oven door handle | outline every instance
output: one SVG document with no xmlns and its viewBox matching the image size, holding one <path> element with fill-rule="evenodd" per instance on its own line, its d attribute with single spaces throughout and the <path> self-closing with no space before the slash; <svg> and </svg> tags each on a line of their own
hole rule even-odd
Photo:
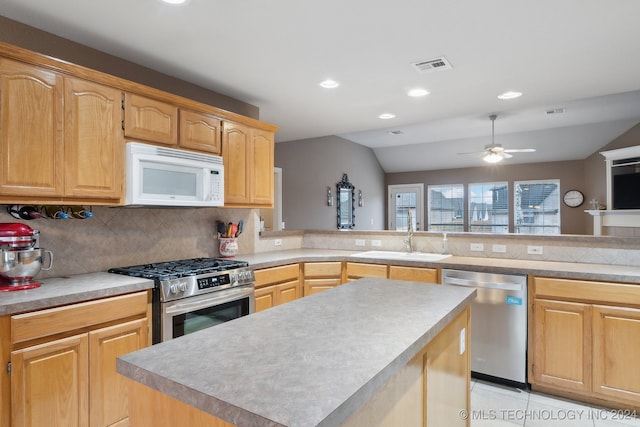
<svg viewBox="0 0 640 427">
<path fill-rule="evenodd" d="M 254 294 L 254 288 L 252 285 L 247 287 L 242 287 L 221 291 L 222 295 L 216 295 L 215 292 L 213 296 L 205 295 L 195 301 L 188 301 L 194 298 L 187 298 L 186 300 L 167 305 L 164 310 L 164 313 L 173 315 L 178 314 L 183 314 L 189 312 L 196 311 L 200 309 L 207 308 L 245 297 L 249 297 Z"/>
</svg>

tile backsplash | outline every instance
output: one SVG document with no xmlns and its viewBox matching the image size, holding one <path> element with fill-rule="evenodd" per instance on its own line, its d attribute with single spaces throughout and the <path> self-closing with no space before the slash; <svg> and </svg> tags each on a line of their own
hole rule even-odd
<svg viewBox="0 0 640 427">
<path fill-rule="evenodd" d="M 0 211 L 0 222 L 21 222 L 39 231 L 39 247 L 52 251 L 54 255 L 53 269 L 39 272 L 37 278 L 56 277 L 101 271 L 114 267 L 199 257 L 219 257 L 216 233 L 216 221 L 237 222 L 242 218 L 245 223 L 244 233 L 239 237 L 239 254 L 254 253 L 255 233 L 252 209 L 207 208 L 184 209 L 178 208 L 139 208 L 93 207 L 93 218 L 83 219 L 49 219 L 43 218 L 27 221 L 18 220 L 9 215 L 4 208 Z"/>
</svg>

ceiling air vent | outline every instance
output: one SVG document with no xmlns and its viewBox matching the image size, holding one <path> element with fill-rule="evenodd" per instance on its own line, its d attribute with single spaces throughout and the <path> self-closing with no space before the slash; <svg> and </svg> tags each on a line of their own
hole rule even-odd
<svg viewBox="0 0 640 427">
<path fill-rule="evenodd" d="M 451 65 L 444 56 L 428 60 L 424 60 L 412 63 L 413 67 L 420 73 L 429 73 L 437 71 L 444 70 L 452 69 Z"/>
<path fill-rule="evenodd" d="M 547 115 L 562 114 L 566 112 L 566 108 L 556 108 L 552 109 L 546 110 L 546 113 Z"/>
<path fill-rule="evenodd" d="M 404 133 L 402 130 L 394 130 L 387 132 L 392 135 L 400 135 Z"/>
</svg>

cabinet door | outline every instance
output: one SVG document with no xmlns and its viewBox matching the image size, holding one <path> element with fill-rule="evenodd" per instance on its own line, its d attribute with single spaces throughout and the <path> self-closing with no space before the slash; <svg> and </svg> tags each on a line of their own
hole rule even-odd
<svg viewBox="0 0 640 427">
<path fill-rule="evenodd" d="M 593 391 L 620 401 L 626 401 L 636 405 L 640 404 L 640 370 L 631 367 L 637 366 L 640 356 L 640 310 L 636 309 L 594 305 L 593 310 Z"/>
<path fill-rule="evenodd" d="M 249 171 L 251 175 L 250 182 L 250 204 L 261 205 L 271 207 L 273 203 L 274 177 L 274 133 L 257 129 L 251 129 L 251 144 L 248 163 L 250 166 Z"/>
<path fill-rule="evenodd" d="M 29 65 L 0 58 L 0 162 L 0 195 L 31 196 L 61 196 L 63 192 L 63 77 L 55 73 Z"/>
<path fill-rule="evenodd" d="M 365 277 L 370 277 L 387 278 L 387 265 L 379 264 L 357 263 L 347 262 L 346 267 L 347 281 L 353 281 Z"/>
<path fill-rule="evenodd" d="M 533 371 L 533 383 L 541 385 L 549 385 L 574 390 L 591 391 L 591 306 L 586 304 L 565 302 L 540 299 L 534 299 L 534 319 L 533 332 L 534 336 Z"/>
<path fill-rule="evenodd" d="M 225 178 L 225 204 L 235 204 L 246 205 L 249 201 L 249 185 L 247 160 L 248 152 L 250 128 L 240 124 L 229 122 L 224 122 L 223 127 L 222 150 L 224 164 Z"/>
<path fill-rule="evenodd" d="M 92 427 L 100 427 L 113 426 L 126 421 L 128 417 L 128 393 L 125 378 L 116 372 L 116 358 L 120 356 L 146 347 L 148 340 L 148 320 L 144 318 L 89 332 L 90 388 L 90 422 Z"/>
<path fill-rule="evenodd" d="M 432 283 L 438 283 L 438 270 L 431 268 L 408 267 L 402 266 L 397 266 L 391 265 L 389 268 L 389 279 L 405 280 Z"/>
<path fill-rule="evenodd" d="M 121 200 L 123 192 L 124 160 L 124 140 L 121 126 L 122 114 L 121 104 L 122 94 L 119 90 L 79 79 L 65 78 L 65 193 L 69 196 Z"/>
<path fill-rule="evenodd" d="M 15 351 L 11 355 L 12 371 L 11 375 L 12 427 L 38 427 L 52 425 L 75 427 L 85 427 L 89 425 L 88 412 L 88 334 L 83 334 Z"/>
<path fill-rule="evenodd" d="M 294 280 L 277 285 L 276 303 L 277 305 L 282 304 L 293 301 L 299 298 L 301 298 L 302 294 L 301 286 L 299 280 Z"/>
<path fill-rule="evenodd" d="M 268 286 L 255 289 L 255 312 L 263 311 L 276 305 L 277 292 L 277 288 L 274 284 L 274 286 Z"/>
<path fill-rule="evenodd" d="M 183 148 L 193 149 L 210 153 L 217 155 L 221 153 L 221 120 L 217 117 L 202 113 L 184 110 L 180 110 L 180 122 L 179 145 Z"/>
<path fill-rule="evenodd" d="M 170 104 L 134 94 L 125 93 L 125 135 L 130 138 L 141 139 L 152 142 L 168 145 L 177 145 L 178 127 L 178 108 Z"/>
</svg>

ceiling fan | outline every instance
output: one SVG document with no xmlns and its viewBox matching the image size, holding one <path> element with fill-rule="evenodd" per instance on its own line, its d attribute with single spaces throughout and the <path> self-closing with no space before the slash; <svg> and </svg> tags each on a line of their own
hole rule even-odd
<svg viewBox="0 0 640 427">
<path fill-rule="evenodd" d="M 504 159 L 514 157 L 509 153 L 530 152 L 535 152 L 536 150 L 532 148 L 518 149 L 504 149 L 501 144 L 496 144 L 494 140 L 495 138 L 494 126 L 497 115 L 496 114 L 488 116 L 492 123 L 492 135 L 491 144 L 485 145 L 483 152 L 457 153 L 462 155 L 473 154 L 483 154 L 483 160 L 489 163 L 496 163 L 501 161 Z"/>
</svg>

